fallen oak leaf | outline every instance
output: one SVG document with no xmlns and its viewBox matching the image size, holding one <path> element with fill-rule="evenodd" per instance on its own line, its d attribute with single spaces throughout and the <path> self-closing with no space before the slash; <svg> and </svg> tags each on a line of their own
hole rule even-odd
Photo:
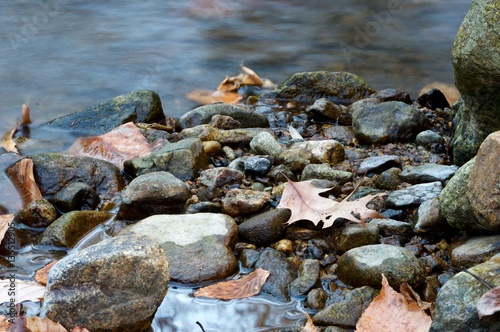
<svg viewBox="0 0 500 332">
<path fill-rule="evenodd" d="M 262 269 L 256 269 L 240 279 L 221 282 L 201 288 L 195 291 L 194 296 L 197 297 L 202 297 L 215 298 L 225 300 L 236 299 L 250 297 L 259 293 L 262 287 L 269 276 L 270 272 Z"/>
<path fill-rule="evenodd" d="M 48 276 L 48 274 L 50 270 L 58 261 L 53 261 L 42 268 L 36 271 L 34 278 L 35 281 L 40 284 L 45 286 L 47 282 Z"/>
<path fill-rule="evenodd" d="M 13 183 L 20 194 L 23 201 L 23 206 L 25 206 L 33 200 L 37 200 L 42 199 L 42 195 L 37 185 L 34 177 L 33 168 L 34 167 L 33 160 L 29 158 L 23 158 L 16 163 L 7 171 Z"/>
<path fill-rule="evenodd" d="M 30 118 L 30 101 L 29 96 L 26 101 L 22 106 L 22 117 L 20 126 L 26 126 L 32 123 L 31 119 Z"/>
<path fill-rule="evenodd" d="M 27 331 L 36 332 L 68 332 L 60 323 L 52 321 L 48 318 L 42 318 L 35 316 L 33 317 L 25 317 L 25 325 L 24 325 L 27 329 Z"/>
<path fill-rule="evenodd" d="M 317 328 L 314 325 L 312 320 L 310 316 L 306 313 L 306 316 L 307 320 L 305 325 L 301 330 L 301 332 L 318 332 Z"/>
<path fill-rule="evenodd" d="M 479 318 L 481 319 L 486 316 L 488 316 L 500 311 L 500 286 L 493 288 L 483 294 L 479 300 L 476 304 L 477 309 Z"/>
<path fill-rule="evenodd" d="M 6 214 L 4 215 L 0 215 L 0 241 L 1 243 L 3 239 L 15 216 L 14 214 Z"/>
<path fill-rule="evenodd" d="M 19 153 L 18 148 L 17 150 L 16 144 L 13 139 L 13 136 L 17 129 L 17 127 L 9 131 L 5 133 L 5 134 L 2 140 L 1 145 L 7 152 L 10 152 Z"/>
</svg>

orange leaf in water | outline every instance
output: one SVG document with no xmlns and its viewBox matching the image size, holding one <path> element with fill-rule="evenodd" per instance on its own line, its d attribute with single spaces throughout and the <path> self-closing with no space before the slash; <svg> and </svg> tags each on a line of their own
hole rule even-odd
<svg viewBox="0 0 500 332">
<path fill-rule="evenodd" d="M 301 332 L 318 332 L 317 328 L 314 325 L 312 320 L 310 316 L 306 313 L 307 320 L 305 325 L 301 330 Z"/>
<path fill-rule="evenodd" d="M 58 261 L 55 261 L 48 264 L 42 268 L 36 271 L 34 278 L 35 281 L 42 285 L 46 285 L 49 271 Z"/>
<path fill-rule="evenodd" d="M 8 290 L 14 286 L 16 293 L 16 303 L 20 303 L 23 301 L 30 301 L 37 302 L 44 297 L 45 287 L 33 282 L 29 282 L 16 280 L 5 279 L 7 280 L 0 280 L 0 303 L 9 302 L 13 296 L 8 296 L 9 291 Z"/>
<path fill-rule="evenodd" d="M 118 127 L 103 135 L 90 137 L 84 137 L 78 138 L 72 146 L 68 150 L 69 154 L 81 156 L 87 156 L 108 161 L 112 163 L 123 170 L 123 162 L 126 160 L 144 156 L 150 154 L 152 150 L 146 139 L 142 134 L 138 127 L 134 123 L 130 122 Z"/>
<path fill-rule="evenodd" d="M 15 215 L 13 214 L 6 214 L 4 215 L 0 215 L 0 241 L 1 243 L 10 225 L 13 220 Z"/>
<path fill-rule="evenodd" d="M 432 322 L 431 317 L 424 312 L 415 302 L 408 302 L 404 296 L 396 292 L 389 284 L 385 276 L 382 273 L 382 288 L 379 294 L 371 303 L 363 313 L 356 325 L 356 332 L 427 332 Z"/>
<path fill-rule="evenodd" d="M 478 311 L 479 318 L 484 318 L 482 317 L 488 316 L 500 311 L 500 286 L 499 286 L 489 290 L 489 291 L 483 294 L 478 302 L 477 301 L 476 307 Z"/>
<path fill-rule="evenodd" d="M 28 158 L 24 158 L 20 160 L 9 169 L 8 172 L 16 188 L 19 192 L 23 201 L 23 206 L 25 206 L 33 200 L 37 200 L 42 199 L 42 195 L 36 183 L 33 172 L 33 160 Z"/>
<path fill-rule="evenodd" d="M 193 295 L 197 297 L 202 297 L 215 298 L 225 300 L 243 298 L 249 297 L 259 293 L 266 280 L 270 273 L 271 272 L 261 269 L 257 269 L 247 275 L 239 279 L 221 282 L 198 289 Z"/>
<path fill-rule="evenodd" d="M 0 146 L 4 148 L 6 151 L 11 152 L 18 153 L 18 151 L 16 145 L 16 144 L 13 139 L 13 136 L 17 128 L 13 128 L 13 129 L 5 133 Z"/>
<path fill-rule="evenodd" d="M 22 106 L 22 117 L 20 126 L 26 126 L 32 123 L 31 119 L 30 118 L 30 108 L 29 97 L 24 104 Z"/>
</svg>

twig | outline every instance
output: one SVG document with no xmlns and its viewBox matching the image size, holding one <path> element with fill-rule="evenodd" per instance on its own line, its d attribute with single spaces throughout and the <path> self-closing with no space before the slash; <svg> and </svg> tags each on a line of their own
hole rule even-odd
<svg viewBox="0 0 500 332">
<path fill-rule="evenodd" d="M 450 267 L 452 270 L 464 272 L 470 275 L 490 289 L 492 289 L 496 287 L 494 286 L 485 280 L 467 270 L 467 269 L 450 266 Z"/>
<path fill-rule="evenodd" d="M 206 332 L 203 327 L 201 323 L 198 321 L 196 321 L 196 324 L 200 326 L 201 330 L 204 332 Z"/>
</svg>

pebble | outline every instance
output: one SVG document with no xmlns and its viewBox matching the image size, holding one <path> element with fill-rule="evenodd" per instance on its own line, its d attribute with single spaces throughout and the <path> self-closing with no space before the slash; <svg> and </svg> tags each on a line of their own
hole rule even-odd
<svg viewBox="0 0 500 332">
<path fill-rule="evenodd" d="M 431 130 L 426 130 L 421 132 L 417 135 L 415 139 L 415 143 L 418 145 L 424 146 L 430 144 L 440 144 L 444 143 L 444 138 L 437 133 Z"/>
<path fill-rule="evenodd" d="M 346 171 L 336 170 L 325 164 L 308 164 L 303 170 L 301 176 L 302 181 L 313 179 L 323 179 L 332 181 L 339 184 L 344 184 L 352 180 L 354 174 Z"/>
<path fill-rule="evenodd" d="M 448 226 L 446 222 L 441 213 L 439 200 L 438 198 L 434 198 L 424 202 L 419 206 L 417 214 L 418 216 L 416 223 L 413 227 L 413 231 L 418 234 L 419 233 L 435 232 L 444 230 Z"/>
<path fill-rule="evenodd" d="M 469 268 L 484 262 L 496 254 L 500 252 L 500 235 L 493 235 L 489 236 L 478 236 L 467 239 L 466 242 L 454 248 L 451 252 L 451 256 L 452 264 L 457 267 Z"/>
<path fill-rule="evenodd" d="M 311 152 L 303 148 L 295 148 L 293 149 L 288 149 L 281 153 L 278 159 L 280 163 L 286 166 L 293 172 L 302 172 L 304 168 L 312 162 L 313 156 Z"/>
<path fill-rule="evenodd" d="M 57 219 L 58 215 L 56 208 L 47 200 L 43 199 L 38 200 L 33 200 L 20 211 L 19 216 L 19 220 L 26 225 L 37 228 L 42 227 L 46 227 L 48 226 Z"/>
<path fill-rule="evenodd" d="M 337 253 L 342 254 L 349 250 L 353 248 L 361 247 L 367 245 L 377 244 L 379 240 L 378 226 L 374 224 L 370 223 L 365 225 L 357 224 L 350 224 L 345 227 L 342 231 L 336 242 L 337 244 Z"/>
<path fill-rule="evenodd" d="M 402 170 L 397 167 L 393 167 L 383 172 L 376 178 L 375 183 L 376 187 L 380 189 L 389 190 L 395 190 L 401 184 L 401 180 L 399 176 Z"/>
<path fill-rule="evenodd" d="M 439 181 L 444 182 L 452 177 L 454 173 L 458 170 L 458 166 L 454 165 L 449 166 L 437 164 L 428 163 L 417 166 L 410 166 L 405 168 L 399 175 L 402 181 L 414 184 L 422 183 Z"/>
<path fill-rule="evenodd" d="M 239 225 L 239 236 L 241 241 L 251 243 L 260 246 L 264 246 L 281 239 L 284 233 L 285 224 L 289 219 L 291 215 L 291 211 L 288 209 L 274 209 L 256 215 L 246 220 Z"/>
<path fill-rule="evenodd" d="M 247 175 L 261 177 L 265 177 L 270 170 L 272 166 L 272 162 L 268 158 L 256 156 L 251 156 L 245 159 L 244 158 L 244 162 L 245 174 Z"/>
<path fill-rule="evenodd" d="M 67 212 L 77 210 L 91 210 L 96 209 L 100 201 L 98 194 L 93 188 L 85 183 L 79 182 L 74 182 L 63 188 L 50 198 L 49 201 L 57 207 L 61 212 Z"/>
<path fill-rule="evenodd" d="M 323 140 L 319 141 L 311 141 L 301 142 L 295 143 L 291 145 L 290 149 L 301 148 L 311 152 L 312 156 L 312 162 L 317 163 L 327 163 L 333 165 L 337 164 L 341 162 L 345 159 L 345 151 L 343 145 L 337 141 L 333 140 Z"/>
<path fill-rule="evenodd" d="M 244 173 L 238 170 L 232 169 L 228 167 L 218 167 L 201 171 L 199 177 L 200 183 L 208 187 L 222 187 L 226 185 L 231 185 L 238 184 L 242 182 L 244 178 Z"/>
<path fill-rule="evenodd" d="M 270 194 L 266 192 L 256 191 L 244 189 L 230 189 L 224 198 L 222 198 L 222 204 L 223 212 L 232 217 L 249 215 L 258 211 L 264 207 L 270 200 Z"/>
<path fill-rule="evenodd" d="M 299 296 L 306 295 L 319 280 L 320 266 L 318 260 L 314 259 L 304 259 L 301 264 L 298 272 L 299 276 L 290 284 L 290 296 Z"/>
<path fill-rule="evenodd" d="M 402 166 L 399 157 L 392 155 L 386 155 L 382 156 L 369 157 L 363 160 L 358 169 L 357 173 L 361 175 L 367 173 L 367 174 L 374 173 L 380 173 L 394 167 L 398 168 L 402 168 Z"/>
<path fill-rule="evenodd" d="M 436 182 L 426 183 L 414 185 L 405 189 L 402 189 L 394 191 L 388 196 L 386 201 L 388 206 L 391 207 L 400 208 L 413 205 L 418 205 L 430 199 L 437 197 L 440 193 L 443 188 L 441 182 L 437 181 Z"/>
<path fill-rule="evenodd" d="M 274 156 L 274 158 L 278 158 L 280 154 L 284 151 L 284 148 L 280 145 L 272 133 L 264 131 L 255 135 L 250 142 L 250 146 L 253 152 L 257 154 Z"/>
</svg>

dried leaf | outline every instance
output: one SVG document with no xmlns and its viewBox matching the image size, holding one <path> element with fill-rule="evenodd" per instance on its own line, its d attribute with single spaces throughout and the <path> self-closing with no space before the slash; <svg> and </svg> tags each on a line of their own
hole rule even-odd
<svg viewBox="0 0 500 332">
<path fill-rule="evenodd" d="M 261 87 L 263 86 L 263 82 L 261 78 L 252 70 L 249 68 L 242 65 L 240 65 L 241 68 L 245 74 L 241 80 L 241 84 L 248 85 L 252 85 Z"/>
<path fill-rule="evenodd" d="M 42 285 L 46 285 L 49 271 L 58 261 L 55 261 L 48 264 L 42 268 L 36 271 L 38 272 L 35 273 L 34 280 L 37 282 Z"/>
<path fill-rule="evenodd" d="M 68 150 L 69 154 L 81 156 L 87 156 L 108 161 L 112 163 L 123 170 L 123 161 L 147 155 L 151 153 L 152 149 L 139 129 L 132 122 L 128 122 L 101 136 L 85 137 L 78 138 L 72 146 Z"/>
<path fill-rule="evenodd" d="M 304 140 L 301 134 L 291 125 L 289 125 L 288 128 L 290 136 L 292 139 L 300 141 L 300 140 Z"/>
<path fill-rule="evenodd" d="M 318 332 L 317 328 L 314 325 L 312 320 L 310 316 L 306 313 L 307 320 L 305 325 L 301 330 L 301 332 Z"/>
<path fill-rule="evenodd" d="M 221 102 L 231 104 L 237 104 L 243 97 L 236 92 L 224 91 L 197 90 L 191 92 L 186 94 L 187 98 L 199 104 L 203 105 L 208 104 L 219 103 Z"/>
<path fill-rule="evenodd" d="M 432 303 L 421 300 L 421 299 L 418 293 L 413 290 L 413 288 L 406 283 L 402 283 L 400 287 L 400 291 L 401 293 L 409 303 L 413 303 L 417 304 L 419 308 L 426 311 L 430 311 L 432 316 L 433 307 Z"/>
<path fill-rule="evenodd" d="M 31 301 L 36 302 L 43 298 L 45 290 L 45 287 L 33 282 L 29 282 L 16 280 L 5 279 L 7 280 L 0 280 L 0 303 L 9 302 L 14 298 L 9 295 L 9 288 L 13 288 L 11 284 L 15 284 L 15 300 L 16 304 L 25 301 Z"/>
<path fill-rule="evenodd" d="M 391 288 L 385 276 L 382 273 L 382 288 L 379 294 L 363 313 L 356 326 L 356 332 L 427 332 L 433 320 L 414 302 L 408 303 L 404 296 L 398 293 Z"/>
<path fill-rule="evenodd" d="M 23 201 L 23 207 L 33 200 L 38 200 L 42 198 L 42 195 L 37 185 L 34 177 L 33 168 L 34 164 L 32 159 L 24 158 L 20 160 L 9 169 L 8 172 L 16 188 L 19 192 Z"/>
<path fill-rule="evenodd" d="M 11 324 L 5 315 L 0 315 L 0 331 L 2 332 L 6 331 L 5 332 L 9 331 Z"/>
<path fill-rule="evenodd" d="M 6 151 L 10 152 L 19 153 L 17 149 L 16 144 L 13 139 L 13 136 L 17 128 L 13 128 L 13 129 L 5 133 L 5 134 L 2 140 L 1 145 Z"/>
<path fill-rule="evenodd" d="M 256 269 L 247 275 L 239 279 L 221 282 L 198 289 L 193 295 L 197 297 L 204 297 L 215 298 L 225 300 L 249 297 L 259 293 L 266 280 L 270 273 L 271 272 L 261 269 Z"/>
<path fill-rule="evenodd" d="M 54 322 L 48 318 L 41 318 L 36 316 L 34 317 L 25 317 L 25 326 L 29 331 L 34 332 L 68 332 L 61 324 Z"/>
<path fill-rule="evenodd" d="M 85 328 L 78 326 L 74 328 L 69 332 L 88 332 L 90 331 Z"/>
<path fill-rule="evenodd" d="M 4 215 L 0 215 L 0 241 L 1 243 L 10 225 L 13 220 L 15 215 L 13 214 L 6 214 Z"/>
<path fill-rule="evenodd" d="M 31 119 L 30 118 L 30 101 L 28 97 L 26 101 L 22 106 L 22 118 L 20 126 L 26 126 L 32 123 Z"/>
<path fill-rule="evenodd" d="M 486 316 L 488 316 L 500 311 L 500 286 L 493 288 L 483 294 L 477 303 L 476 306 L 478 313 L 480 319 Z"/>
<path fill-rule="evenodd" d="M 369 209 L 365 206 L 374 198 L 384 194 L 368 195 L 353 201 L 348 201 L 350 196 L 346 197 L 343 201 L 338 202 L 318 195 L 329 190 L 332 188 L 318 189 L 312 185 L 312 180 L 299 182 L 294 182 L 288 179 L 287 185 L 284 191 L 280 202 L 277 208 L 286 208 L 290 209 L 292 213 L 290 218 L 287 223 L 288 225 L 300 220 L 310 220 L 316 225 L 323 220 L 323 228 L 327 228 L 332 226 L 336 219 L 342 218 L 359 223 L 364 223 L 366 218 L 376 218 L 381 216 L 374 210 Z"/>
</svg>

